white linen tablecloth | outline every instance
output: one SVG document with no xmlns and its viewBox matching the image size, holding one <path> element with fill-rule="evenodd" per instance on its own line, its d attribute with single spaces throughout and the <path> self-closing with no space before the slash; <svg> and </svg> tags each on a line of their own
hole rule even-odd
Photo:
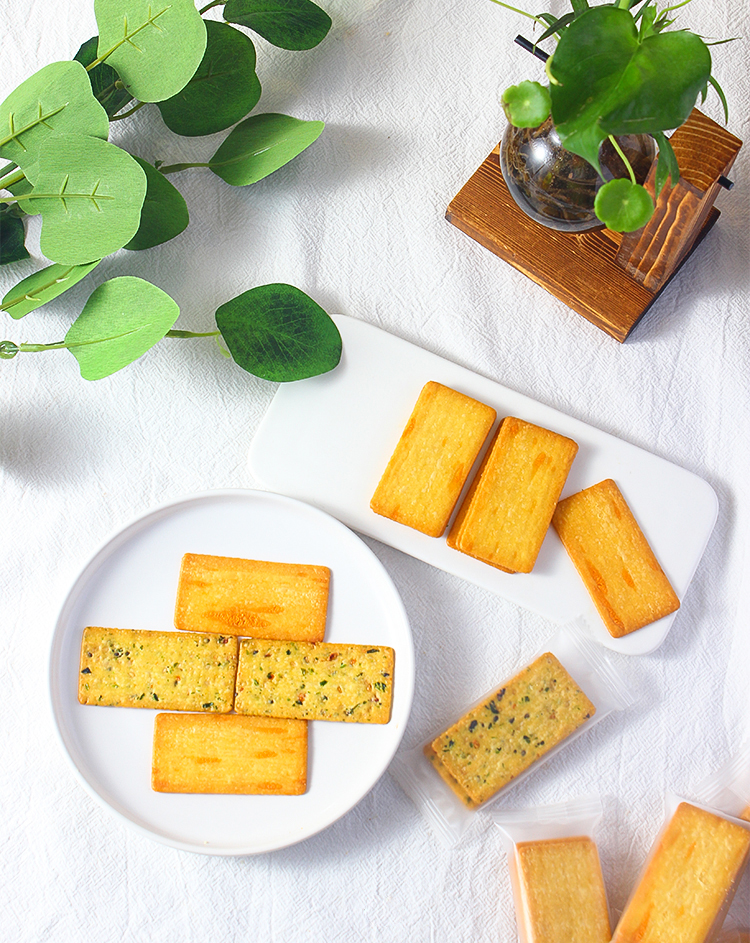
<svg viewBox="0 0 750 943">
<path fill-rule="evenodd" d="M 443 220 L 447 204 L 497 142 L 505 125 L 498 98 L 505 86 L 539 72 L 536 61 L 512 42 L 527 22 L 485 0 L 327 0 L 334 27 L 319 48 L 291 55 L 256 41 L 263 94 L 259 109 L 326 121 L 323 136 L 296 161 L 251 188 L 232 189 L 207 171 L 193 170 L 171 178 L 186 196 L 192 219 L 187 232 L 157 250 L 111 257 L 86 281 L 21 322 L 6 317 L 3 337 L 48 343 L 61 337 L 93 287 L 109 276 L 138 273 L 164 288 L 181 304 L 180 328 L 209 331 L 218 305 L 253 285 L 276 281 L 298 285 L 327 310 L 360 318 L 683 466 L 709 481 L 719 497 L 718 523 L 670 634 L 657 652 L 621 662 L 643 685 L 638 702 L 627 714 L 613 715 L 502 800 L 508 808 L 557 802 L 585 791 L 602 794 L 606 814 L 597 836 L 613 914 L 620 912 L 662 819 L 665 791 L 683 792 L 725 762 L 750 733 L 750 378 L 750 180 L 747 145 L 731 173 L 736 188 L 718 198 L 721 220 L 625 344 L 617 343 Z M 55 739 L 47 698 L 47 656 L 56 614 L 70 584 L 96 547 L 131 518 L 163 502 L 208 489 L 256 487 L 246 465 L 247 448 L 276 388 L 222 359 L 211 341 L 165 340 L 130 368 L 97 383 L 84 382 L 68 352 L 28 354 L 1 363 L 0 516 L 2 531 L 0 673 L 4 703 L 0 739 L 0 940 L 191 943 L 201 941 L 457 941 L 479 943 L 516 940 L 507 865 L 496 829 L 478 830 L 450 852 L 441 846 L 397 783 L 387 773 L 355 809 L 322 833 L 296 846 L 258 857 L 220 858 L 182 852 L 141 837 L 94 801 L 77 782 Z M 542 618 L 368 538 L 401 593 L 411 621 L 417 656 L 416 695 L 402 750 L 417 744 L 537 649 L 552 629 Z M 0 9 L 0 101 L 24 78 L 51 61 L 70 57 L 96 30 L 92 1 L 6 0 Z M 706 38 L 743 37 L 714 49 L 715 71 L 729 98 L 731 132 L 750 139 L 749 17 L 746 0 L 697 0 L 677 15 Z M 178 139 L 165 128 L 155 107 L 148 107 L 116 133 L 147 160 L 207 159 L 220 139 Z M 750 925 L 750 882 L 745 878 L 729 915 L 733 925 Z M 39 265 L 39 258 L 0 270 L 2 293 Z M 721 121 L 719 101 L 712 93 L 703 110 Z"/>
</svg>

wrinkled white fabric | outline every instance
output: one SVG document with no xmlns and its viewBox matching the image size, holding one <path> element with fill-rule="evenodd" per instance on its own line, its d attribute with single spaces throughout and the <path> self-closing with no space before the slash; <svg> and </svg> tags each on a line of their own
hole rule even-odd
<svg viewBox="0 0 750 943">
<path fill-rule="evenodd" d="M 323 136 L 294 162 L 253 187 L 233 189 L 204 169 L 172 177 L 187 199 L 192 223 L 174 242 L 140 254 L 119 252 L 71 291 L 21 322 L 4 316 L 3 338 L 44 343 L 60 339 L 95 285 L 116 274 L 141 274 L 169 292 L 181 306 L 180 328 L 209 331 L 218 305 L 253 285 L 280 280 L 299 286 L 325 308 L 363 319 L 698 473 L 712 484 L 721 502 L 715 531 L 669 636 L 655 653 L 624 664 L 643 684 L 640 702 L 626 715 L 613 715 L 502 800 L 510 807 L 561 801 L 582 792 L 599 792 L 606 799 L 599 844 L 613 914 L 620 912 L 660 824 L 665 790 L 684 791 L 722 764 L 750 730 L 750 491 L 748 484 L 750 409 L 750 179 L 747 146 L 731 174 L 736 188 L 719 196 L 720 221 L 624 346 L 617 343 L 443 220 L 446 206 L 502 135 L 499 95 L 506 84 L 541 75 L 541 66 L 511 40 L 528 22 L 486 0 L 327 0 L 334 28 L 318 49 L 291 55 L 257 40 L 262 110 L 326 120 Z M 82 790 L 56 743 L 47 702 L 47 655 L 58 606 L 81 567 L 106 537 L 146 509 L 179 496 L 214 488 L 255 486 L 245 464 L 249 442 L 276 389 L 221 358 L 212 341 L 165 340 L 131 367 L 104 381 L 86 383 L 68 352 L 28 354 L 0 363 L 1 681 L 0 772 L 0 940 L 16 943 L 102 940 L 126 943 L 423 941 L 477 943 L 515 940 L 515 923 L 506 863 L 496 832 L 480 829 L 450 853 L 442 848 L 394 780 L 386 774 L 358 806 L 326 831 L 295 847 L 255 858 L 210 858 L 166 848 L 130 830 Z M 392 576 L 409 612 L 417 653 L 416 695 L 403 747 L 413 746 L 534 652 L 551 630 L 544 620 L 373 540 L 367 541 Z M 96 29 L 92 1 L 5 0 L 0 11 L 0 100 L 37 68 L 73 53 Z M 206 160 L 222 138 L 180 139 L 168 132 L 153 105 L 115 129 L 115 137 L 147 160 Z M 750 82 L 744 41 L 713 47 L 715 72 L 728 96 L 732 133 L 750 139 Z M 749 35 L 746 0 L 694 0 L 679 20 L 709 38 Z M 750 883 L 745 879 L 729 916 L 735 925 L 750 924 Z M 0 271 L 2 293 L 40 265 L 38 258 Z M 720 121 L 719 101 L 712 93 L 703 109 Z"/>
</svg>

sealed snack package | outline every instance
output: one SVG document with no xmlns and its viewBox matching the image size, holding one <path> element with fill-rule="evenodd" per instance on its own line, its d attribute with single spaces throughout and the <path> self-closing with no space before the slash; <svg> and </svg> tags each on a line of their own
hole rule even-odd
<svg viewBox="0 0 750 943">
<path fill-rule="evenodd" d="M 506 853 L 516 913 L 519 943 L 610 943 L 611 928 L 605 887 L 594 832 L 603 812 L 599 796 L 587 796 L 554 805 L 514 811 L 491 811 L 490 816 L 501 832 L 503 847 Z"/>
<path fill-rule="evenodd" d="M 750 823 L 708 807 L 668 795 L 664 825 L 657 836 L 642 871 L 614 932 L 611 943 L 707 943 L 714 940 L 724 920 L 750 854 Z"/>
<path fill-rule="evenodd" d="M 693 791 L 696 800 L 704 804 L 746 821 L 750 821 L 750 740 L 747 740 L 732 757 L 715 772 L 699 783 Z"/>
<path fill-rule="evenodd" d="M 418 747 L 398 755 L 391 765 L 391 773 L 429 821 L 439 838 L 449 847 L 457 842 L 473 821 L 475 810 L 482 808 L 576 737 L 614 711 L 628 707 L 635 701 L 632 691 L 605 655 L 605 650 L 587 633 L 581 620 L 560 628 L 530 661 L 500 682 L 464 712 L 451 726 L 434 734 Z"/>
</svg>

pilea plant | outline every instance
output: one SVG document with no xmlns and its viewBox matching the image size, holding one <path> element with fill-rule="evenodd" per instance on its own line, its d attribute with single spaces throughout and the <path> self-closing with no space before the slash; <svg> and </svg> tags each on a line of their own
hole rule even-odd
<svg viewBox="0 0 750 943">
<path fill-rule="evenodd" d="M 85 42 L 72 60 L 49 63 L 17 87 L 0 106 L 0 208 L 0 265 L 28 258 L 24 218 L 41 215 L 40 250 L 49 264 L 22 280 L 3 297 L 0 309 L 18 320 L 81 281 L 109 255 L 120 250 L 145 250 L 174 238 L 189 225 L 187 204 L 166 176 L 191 167 L 204 167 L 233 186 L 249 185 L 276 171 L 318 139 L 324 124 L 279 114 L 250 114 L 261 97 L 254 43 L 237 25 L 252 30 L 272 44 L 287 50 L 311 49 L 326 36 L 332 21 L 312 0 L 216 0 L 198 10 L 192 0 L 94 0 L 99 35 Z M 341 338 L 332 320 L 311 298 L 291 285 L 277 284 L 255 287 L 221 305 L 216 312 L 217 331 L 199 333 L 172 329 L 180 312 L 177 304 L 165 291 L 137 276 L 123 276 L 104 281 L 92 293 L 62 341 L 43 344 L 0 342 L 0 358 L 10 359 L 20 353 L 66 348 L 75 356 L 84 379 L 102 379 L 134 361 L 164 337 L 216 337 L 222 352 L 252 374 L 274 381 L 296 380 L 330 370 L 340 361 Z M 172 132 L 189 138 L 232 129 L 207 163 L 150 164 L 108 141 L 110 125 L 153 103 Z M 203 19 L 205 12 L 223 5 L 224 22 Z"/>
<path fill-rule="evenodd" d="M 655 205 L 649 192 L 637 183 L 633 169 L 616 141 L 616 135 L 645 134 L 653 136 L 659 151 L 654 189 L 658 195 L 669 180 L 674 185 L 679 177 L 678 161 L 665 133 L 684 124 L 699 98 L 704 102 L 710 85 L 717 91 L 728 119 L 726 97 L 712 73 L 710 49 L 701 37 L 685 29 L 668 29 L 675 23 L 673 12 L 690 1 L 682 0 L 659 11 L 654 0 L 620 0 L 591 7 L 587 0 L 571 0 L 572 10 L 559 17 L 546 13 L 532 15 L 498 0 L 493 2 L 531 19 L 543 29 L 535 44 L 554 38 L 558 44 L 545 63 L 548 85 L 529 80 L 506 89 L 501 99 L 508 119 L 515 127 L 536 128 L 551 116 L 564 148 L 588 161 L 601 174 L 599 155 L 600 145 L 609 138 L 624 163 L 630 177 L 612 180 L 598 188 L 594 209 L 598 218 L 614 231 L 635 231 L 652 217 Z"/>
</svg>

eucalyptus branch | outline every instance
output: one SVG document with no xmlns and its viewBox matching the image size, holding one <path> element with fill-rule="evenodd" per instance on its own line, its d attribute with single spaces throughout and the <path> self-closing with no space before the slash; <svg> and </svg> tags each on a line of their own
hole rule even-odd
<svg viewBox="0 0 750 943">
<path fill-rule="evenodd" d="M 87 72 L 90 71 L 102 63 L 118 49 L 126 43 L 133 45 L 132 39 L 149 26 L 153 26 L 157 18 L 169 10 L 169 5 L 155 14 L 150 13 L 146 21 L 137 27 L 131 32 L 127 32 L 127 25 L 124 36 L 108 50 L 104 54 L 99 56 L 91 63 L 85 67 Z"/>
</svg>

